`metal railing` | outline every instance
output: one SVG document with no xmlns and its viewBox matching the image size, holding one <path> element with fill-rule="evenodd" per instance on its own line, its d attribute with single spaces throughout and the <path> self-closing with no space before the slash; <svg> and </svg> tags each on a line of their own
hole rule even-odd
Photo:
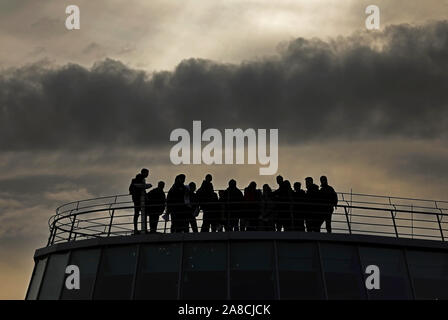
<svg viewBox="0 0 448 320">
<path fill-rule="evenodd" d="M 350 193 L 338 193 L 338 205 L 331 217 L 333 233 L 377 235 L 399 238 L 424 239 L 443 241 L 447 238 L 448 224 L 447 212 L 448 208 L 448 201 L 442 201 L 373 195 Z M 59 243 L 86 239 L 130 235 L 134 233 L 134 205 L 130 195 L 116 195 L 112 196 L 76 201 L 62 205 L 49 220 L 50 235 L 48 241 L 47 246 Z M 268 203 L 262 202 L 223 203 L 218 201 L 213 203 L 217 208 L 213 211 L 216 217 L 213 222 L 217 231 L 236 230 L 276 230 L 275 225 L 279 216 L 287 217 L 286 226 L 282 231 L 297 230 L 302 231 L 298 227 L 304 219 L 305 226 L 316 219 L 322 223 L 322 231 L 325 231 L 322 215 L 317 219 L 318 208 L 322 208 L 322 203 L 272 202 Z M 168 233 L 175 232 L 172 221 L 161 218 L 158 223 L 156 232 L 161 233 Z M 230 221 L 234 221 L 235 217 L 241 217 L 241 219 L 252 228 L 229 228 Z M 195 219 L 199 229 L 203 227 L 204 215 L 202 210 Z M 269 205 L 270 209 L 267 220 L 272 222 L 267 224 L 260 217 Z M 241 205 L 238 211 L 227 210 L 227 204 L 236 205 Z M 192 231 L 191 226 L 187 226 L 188 232 Z M 139 218 L 138 225 L 141 229 L 141 222 Z M 254 209 L 253 205 L 259 206 Z M 283 205 L 283 209 L 278 208 Z"/>
</svg>

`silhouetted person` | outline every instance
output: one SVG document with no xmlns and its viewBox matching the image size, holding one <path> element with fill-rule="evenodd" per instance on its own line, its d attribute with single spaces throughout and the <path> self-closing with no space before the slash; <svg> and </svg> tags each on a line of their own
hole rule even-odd
<svg viewBox="0 0 448 320">
<path fill-rule="evenodd" d="M 305 214 L 306 206 L 305 208 L 306 195 L 305 191 L 301 189 L 301 183 L 299 182 L 295 182 L 294 184 L 293 203 L 294 201 L 293 210 L 293 222 L 294 228 L 292 228 L 296 231 L 305 231 Z"/>
<path fill-rule="evenodd" d="M 226 208 L 225 191 L 223 190 L 219 190 L 218 193 L 218 199 L 216 207 L 217 213 L 216 211 L 218 222 L 217 227 L 217 231 L 220 232 L 224 231 L 224 229 L 227 225 Z"/>
<path fill-rule="evenodd" d="M 171 216 L 171 232 L 184 232 L 188 231 L 187 219 L 188 209 L 185 204 L 185 198 L 186 188 L 184 184 L 185 182 L 185 174 L 181 174 L 175 177 L 175 181 L 173 185 L 169 191 L 167 197 L 167 211 Z"/>
<path fill-rule="evenodd" d="M 275 231 L 274 210 L 273 194 L 272 190 L 268 184 L 264 184 L 262 194 L 262 213 L 260 219 L 260 230 L 267 231 Z"/>
<path fill-rule="evenodd" d="M 203 212 L 203 219 L 201 228 L 201 232 L 207 232 L 211 229 L 212 232 L 216 231 L 217 222 L 216 211 L 216 206 L 217 196 L 214 190 L 212 182 L 212 176 L 208 173 L 205 178 L 197 192 L 198 197 L 200 206 Z"/>
<path fill-rule="evenodd" d="M 306 227 L 308 232 L 320 232 L 320 227 L 323 222 L 321 206 L 321 201 L 320 197 L 319 188 L 316 184 L 313 183 L 313 179 L 310 177 L 305 178 L 307 192 L 306 193 Z"/>
<path fill-rule="evenodd" d="M 225 220 L 226 218 L 225 229 L 227 231 L 239 231 L 239 222 L 243 209 L 243 193 L 237 188 L 237 184 L 235 180 L 231 179 L 228 184 L 228 188 L 224 191 L 223 196 L 226 202 L 225 213 Z"/>
<path fill-rule="evenodd" d="M 186 193 L 187 191 L 186 198 L 186 204 L 188 208 L 187 221 L 187 231 L 189 230 L 189 226 L 191 226 L 192 231 L 196 233 L 198 232 L 198 228 L 196 220 L 196 218 L 199 213 L 199 203 L 197 195 L 195 191 L 196 191 L 196 185 L 194 182 L 190 182 L 187 188 Z"/>
<path fill-rule="evenodd" d="M 262 196 L 261 191 L 256 188 L 256 184 L 253 180 L 249 185 L 249 186 L 245 188 L 244 193 L 244 197 L 245 205 L 246 209 L 243 215 L 242 228 L 241 226 L 242 231 L 256 231 L 258 226 L 261 212 L 261 208 Z"/>
<path fill-rule="evenodd" d="M 331 223 L 332 216 L 334 209 L 337 205 L 338 201 L 338 197 L 336 191 L 332 187 L 328 185 L 328 181 L 326 176 L 320 176 L 321 187 L 320 192 L 320 197 L 324 204 L 323 208 L 324 212 L 324 218 L 327 232 L 330 233 L 332 232 Z"/>
<path fill-rule="evenodd" d="M 284 180 L 282 176 L 279 174 L 276 178 L 276 181 L 278 185 L 278 188 L 274 191 L 273 192 L 274 210 L 274 214 L 273 219 L 274 217 L 274 223 L 275 231 L 281 231 L 282 226 L 281 225 L 279 219 L 279 213 L 282 208 L 281 204 L 279 204 L 280 200 L 280 196 L 281 188 L 282 185 Z"/>
<path fill-rule="evenodd" d="M 278 197 L 279 204 L 277 205 L 278 225 L 278 230 L 276 231 L 281 231 L 282 226 L 285 231 L 293 231 L 293 191 L 290 182 L 286 179 L 281 185 L 279 192 L 279 199 Z"/>
<path fill-rule="evenodd" d="M 139 214 L 141 213 L 141 228 L 142 232 L 147 232 L 146 196 L 146 192 L 145 190 L 152 187 L 152 185 L 146 183 L 146 179 L 149 175 L 149 169 L 143 168 L 139 174 L 137 174 L 135 178 L 131 180 L 131 183 L 129 187 L 129 193 L 131 194 L 134 205 L 134 217 L 133 221 L 134 225 L 134 234 L 140 233 L 137 228 Z"/>
<path fill-rule="evenodd" d="M 149 215 L 150 232 L 157 232 L 157 227 L 160 215 L 162 215 L 165 209 L 166 203 L 166 197 L 164 191 L 165 184 L 163 181 L 159 181 L 157 187 L 148 192 L 147 199 Z"/>
</svg>

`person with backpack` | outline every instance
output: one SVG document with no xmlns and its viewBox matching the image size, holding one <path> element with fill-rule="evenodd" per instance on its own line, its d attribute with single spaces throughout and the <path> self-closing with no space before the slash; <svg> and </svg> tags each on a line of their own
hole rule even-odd
<svg viewBox="0 0 448 320">
<path fill-rule="evenodd" d="M 134 204 L 134 217 L 133 221 L 134 227 L 134 234 L 138 234 L 139 232 L 137 228 L 138 219 L 141 212 L 141 232 L 147 232 L 147 219 L 146 200 L 147 196 L 146 193 L 146 189 L 151 188 L 152 185 L 146 183 L 146 179 L 149 175 L 149 169 L 143 168 L 140 173 L 136 175 L 136 177 L 132 179 L 129 188 L 129 192 L 132 197 L 132 200 Z"/>
</svg>

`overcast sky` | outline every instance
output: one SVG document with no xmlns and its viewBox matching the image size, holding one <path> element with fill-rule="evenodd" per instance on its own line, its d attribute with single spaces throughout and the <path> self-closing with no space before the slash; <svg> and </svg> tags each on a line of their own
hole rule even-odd
<svg viewBox="0 0 448 320">
<path fill-rule="evenodd" d="M 55 1 L 5 0 L 0 3 L 0 215 L 0 298 L 23 298 L 31 275 L 34 249 L 45 245 L 48 234 L 47 220 L 61 203 L 97 196 L 126 193 L 130 178 L 143 166 L 151 168 L 150 182 L 164 179 L 169 187 L 176 173 L 186 172 L 188 181 L 200 182 L 206 173 L 213 172 L 215 187 L 224 187 L 230 177 L 236 177 L 241 188 L 253 180 L 274 185 L 275 176 L 258 176 L 258 166 L 173 166 L 169 160 L 169 134 L 175 127 L 191 130 L 192 120 L 202 120 L 203 126 L 211 128 L 279 128 L 279 172 L 293 182 L 326 174 L 336 190 L 402 196 L 447 199 L 448 157 L 448 0 L 333 1 L 277 0 L 154 1 L 138 0 Z M 365 7 L 372 3 L 381 8 L 381 30 L 365 31 Z M 81 30 L 65 30 L 65 6 L 77 3 L 81 10 Z"/>
</svg>

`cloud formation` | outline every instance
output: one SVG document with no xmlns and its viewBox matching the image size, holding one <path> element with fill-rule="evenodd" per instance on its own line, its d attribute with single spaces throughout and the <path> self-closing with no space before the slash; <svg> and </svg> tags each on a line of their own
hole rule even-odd
<svg viewBox="0 0 448 320">
<path fill-rule="evenodd" d="M 327 40 L 299 38 L 283 46 L 278 56 L 239 64 L 222 64 L 207 60 L 197 59 L 184 60 L 172 71 L 156 72 L 152 74 L 130 68 L 118 61 L 107 59 L 88 69 L 75 64 L 57 67 L 35 64 L 18 69 L 5 70 L 0 77 L 0 149 L 5 150 L 92 148 L 100 146 L 152 146 L 169 144 L 169 133 L 176 128 L 190 128 L 193 120 L 202 120 L 205 126 L 221 128 L 280 128 L 280 143 L 299 143 L 332 139 L 363 139 L 394 136 L 414 138 L 446 138 L 448 129 L 448 21 L 440 21 L 421 26 L 399 25 L 386 28 L 383 32 L 361 32 L 351 36 Z"/>
</svg>

